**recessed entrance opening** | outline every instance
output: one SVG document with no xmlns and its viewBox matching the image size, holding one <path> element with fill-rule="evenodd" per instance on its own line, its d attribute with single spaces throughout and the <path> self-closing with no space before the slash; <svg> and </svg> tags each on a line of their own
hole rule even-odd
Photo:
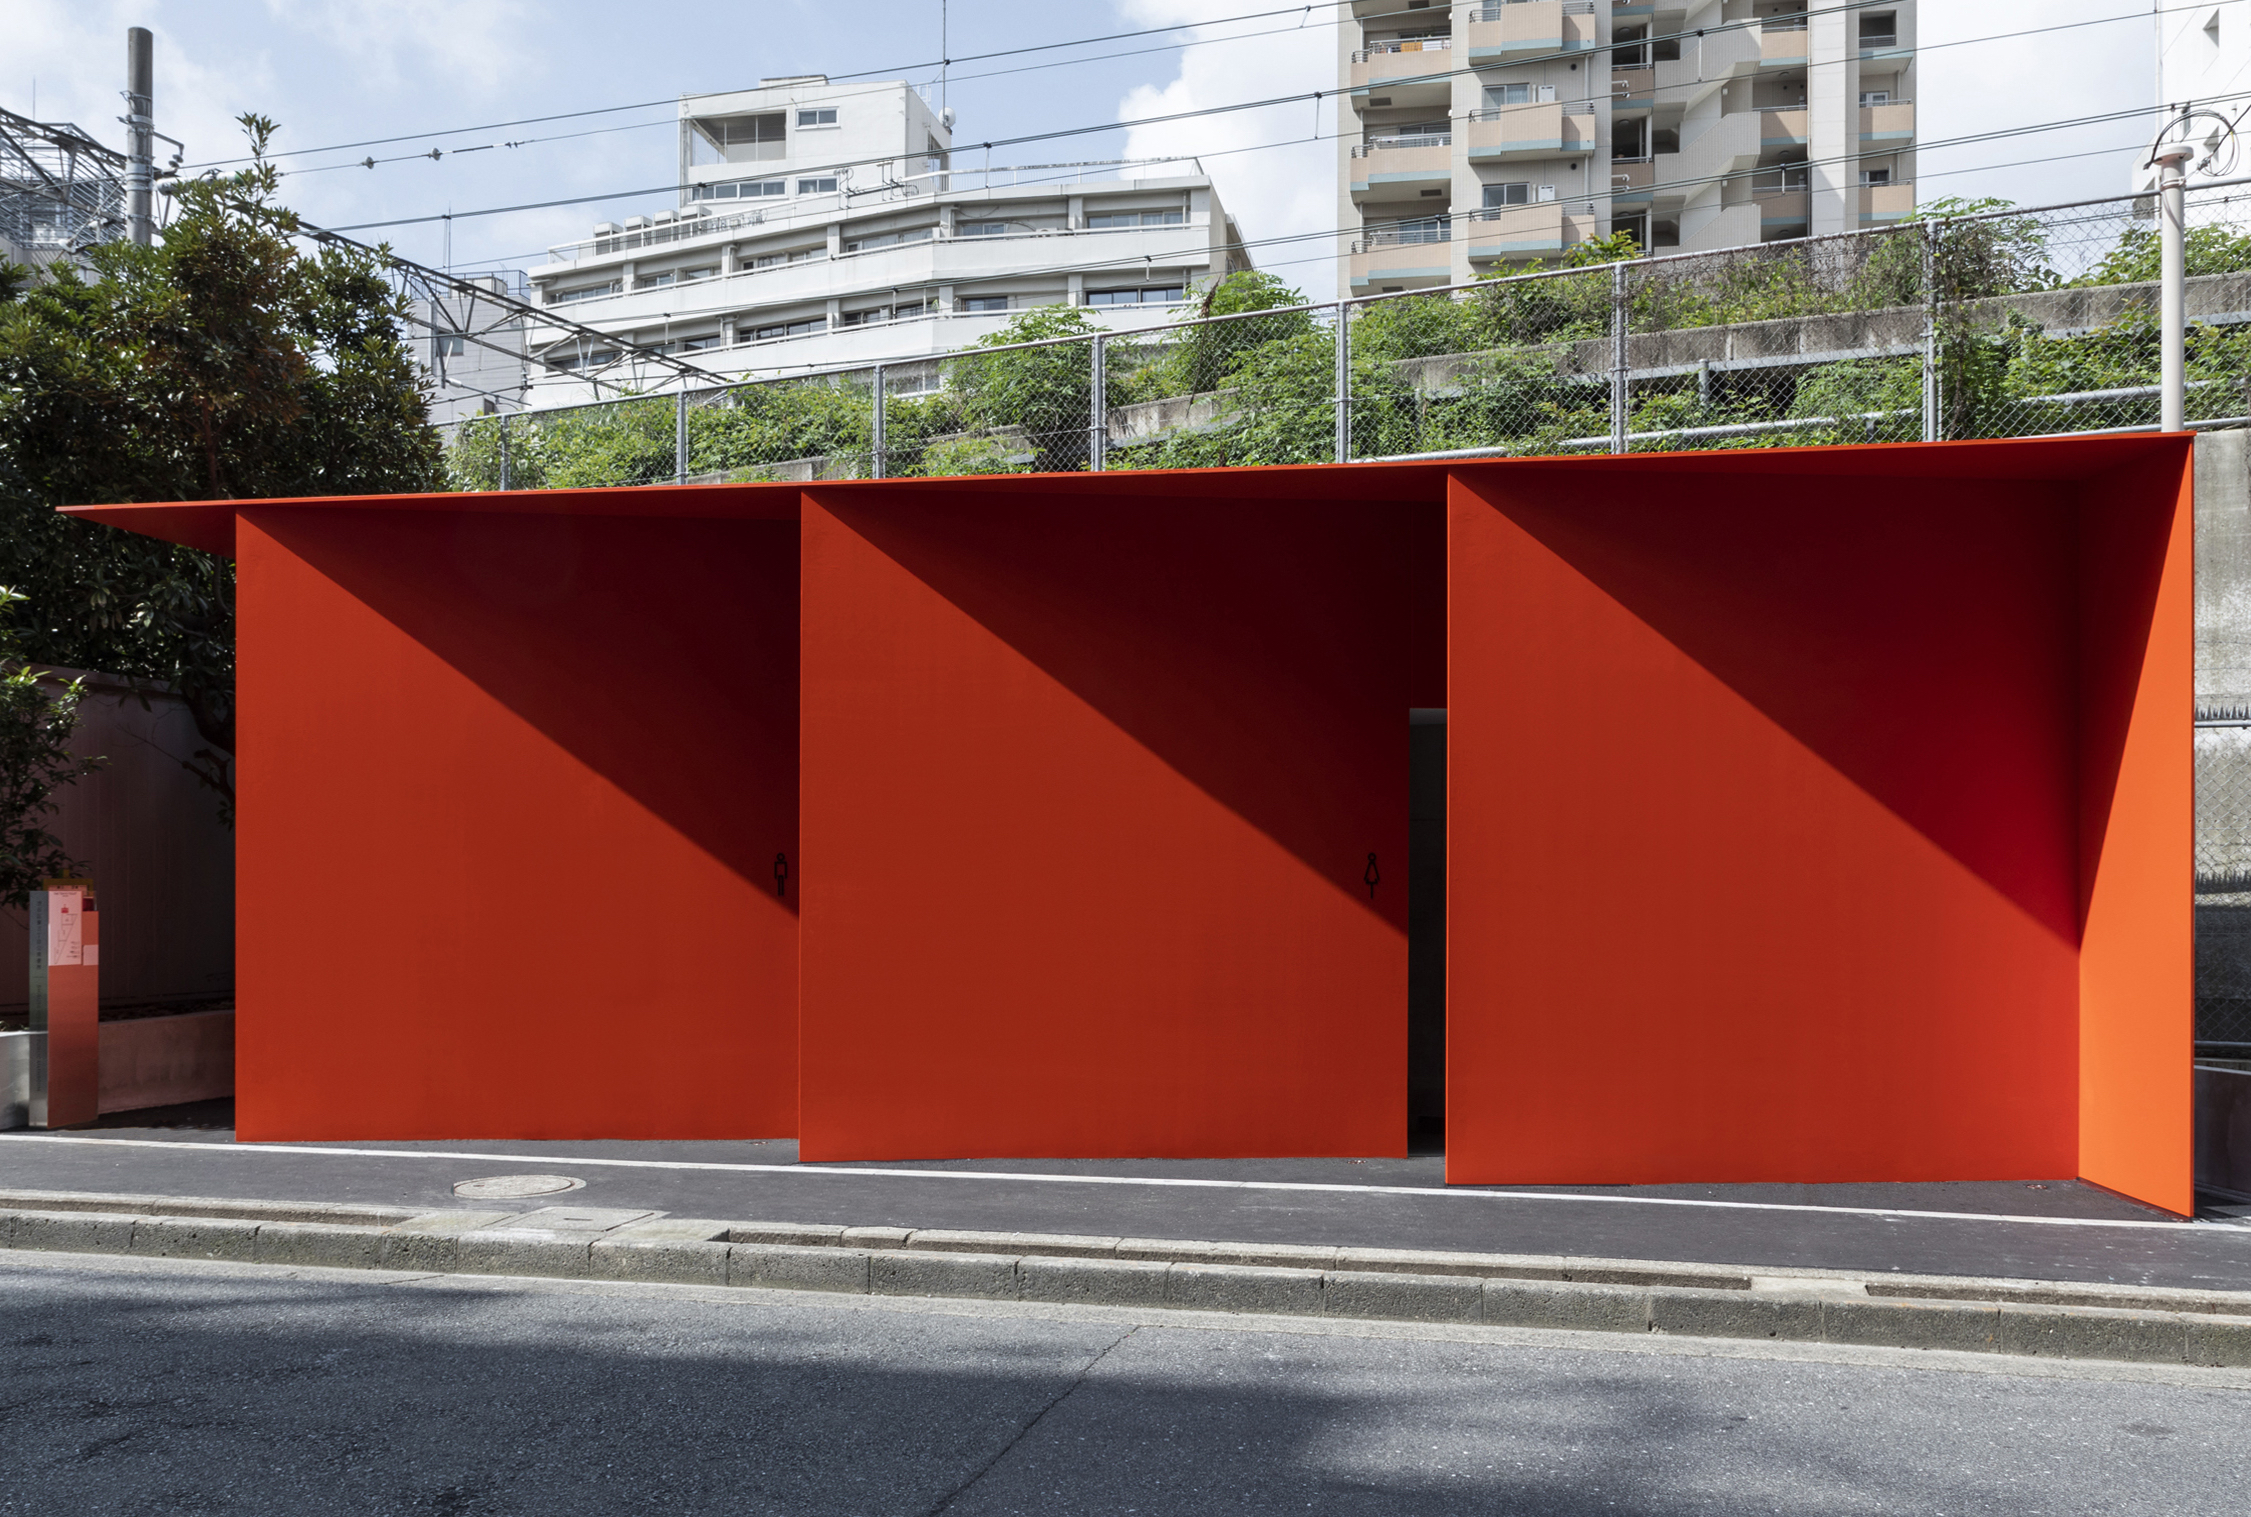
<svg viewBox="0 0 2251 1517">
<path fill-rule="evenodd" d="M 1410 1154 L 1443 1153 L 1445 1134 L 1446 983 L 1445 978 L 1446 709 L 1417 708 L 1410 710 L 1410 771 L 1408 1033 L 1408 1143 Z"/>
</svg>

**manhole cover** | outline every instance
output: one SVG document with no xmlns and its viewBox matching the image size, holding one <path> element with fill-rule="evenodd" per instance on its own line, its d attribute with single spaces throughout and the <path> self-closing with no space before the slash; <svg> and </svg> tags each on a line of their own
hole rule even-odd
<svg viewBox="0 0 2251 1517">
<path fill-rule="evenodd" d="M 585 1182 L 576 1178 L 554 1175 L 514 1175 L 462 1181 L 453 1186 L 454 1195 L 469 1198 L 500 1199 L 542 1196 L 583 1188 Z"/>
</svg>

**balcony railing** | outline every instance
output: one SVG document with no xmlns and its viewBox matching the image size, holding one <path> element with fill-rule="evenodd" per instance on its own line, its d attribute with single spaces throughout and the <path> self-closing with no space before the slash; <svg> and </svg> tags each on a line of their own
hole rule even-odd
<svg viewBox="0 0 2251 1517">
<path fill-rule="evenodd" d="M 1474 122 L 1494 122 L 1506 119 L 1511 115 L 1543 106 L 1558 109 L 1566 116 L 1582 115 L 1591 116 L 1596 115 L 1596 107 L 1593 101 L 1545 101 L 1479 108 L 1467 113 L 1467 119 Z"/>
<path fill-rule="evenodd" d="M 1566 202 L 1554 199 L 1544 199 L 1511 205 L 1474 208 L 1455 214 L 1454 220 L 1477 223 L 1501 221 L 1518 218 L 1546 209 L 1559 215 L 1568 213 Z M 1591 214 L 1594 208 L 1592 202 L 1587 202 L 1584 209 Z"/>
<path fill-rule="evenodd" d="M 1535 3 L 1535 0 L 1498 0 L 1497 4 L 1490 1 L 1487 5 L 1471 12 L 1469 19 L 1474 22 L 1489 23 L 1503 19 L 1503 8 L 1510 4 Z M 1565 15 L 1592 15 L 1596 13 L 1595 0 L 1564 0 L 1560 12 Z"/>
<path fill-rule="evenodd" d="M 1368 232 L 1352 244 L 1351 252 L 1360 253 L 1379 248 L 1446 243 L 1452 241 L 1450 224 L 1443 222 L 1410 226 L 1398 226 Z"/>
<path fill-rule="evenodd" d="M 1895 34 L 1875 35 L 1863 34 L 1859 37 L 1858 46 L 1863 51 L 1885 50 L 1896 48 L 1899 43 Z"/>
<path fill-rule="evenodd" d="M 1789 15 L 1780 15 L 1766 18 L 1762 21 L 1760 31 L 1769 33 L 1780 32 L 1805 31 L 1808 26 L 1807 17 L 1802 13 L 1794 13 Z"/>
<path fill-rule="evenodd" d="M 1751 179 L 1751 194 L 1757 198 L 1804 193 L 1811 187 L 1809 173 L 1803 170 L 1795 172 L 1779 172 L 1756 175 Z"/>
<path fill-rule="evenodd" d="M 1351 157 L 1358 158 L 1380 150 L 1449 147 L 1453 139 L 1449 132 L 1372 138 L 1352 148 Z"/>
<path fill-rule="evenodd" d="M 1403 40 L 1389 42 L 1371 43 L 1365 49 L 1355 52 L 1352 56 L 1353 63 L 1365 63 L 1378 56 L 1407 53 L 1450 50 L 1452 39 L 1441 37 Z"/>
</svg>

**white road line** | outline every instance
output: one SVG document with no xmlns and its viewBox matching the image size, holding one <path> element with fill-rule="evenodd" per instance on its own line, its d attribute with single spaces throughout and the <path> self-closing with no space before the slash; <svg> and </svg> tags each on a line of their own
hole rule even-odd
<svg viewBox="0 0 2251 1517">
<path fill-rule="evenodd" d="M 1447 1187 L 1380 1186 L 1330 1183 L 919 1169 L 811 1164 L 761 1164 L 369 1148 L 255 1143 L 247 1144 L 118 1139 L 21 1133 L 0 1135 L 0 1142 L 93 1145 L 250 1154 L 286 1154 L 530 1164 L 706 1172 L 999 1181 L 1026 1183 L 1104 1185 L 1659 1206 L 2092 1228 L 2177 1230 L 2185 1226 L 2239 1233 L 2251 1240 L 2251 1226 L 2183 1221 L 2080 1218 L 1586 1193 Z"/>
</svg>

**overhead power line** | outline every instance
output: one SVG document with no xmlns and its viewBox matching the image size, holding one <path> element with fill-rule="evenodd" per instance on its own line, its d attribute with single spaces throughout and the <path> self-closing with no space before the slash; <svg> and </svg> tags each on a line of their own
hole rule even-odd
<svg viewBox="0 0 2251 1517">
<path fill-rule="evenodd" d="M 1011 147 L 1319 101 L 1338 96 L 1339 90 L 1316 90 L 1151 116 L 973 142 L 955 142 L 950 153 Z M 355 223 L 340 230 L 366 230 L 428 224 L 679 192 L 678 182 L 504 206 Z M 2147 18 L 2147 11 L 2016 30 L 1918 47 L 1917 52 L 2007 40 L 2057 31 Z M 1635 40 L 1627 46 L 1637 51 L 1659 41 L 1693 38 L 1713 32 L 1751 29 L 1764 25 L 1761 17 Z M 2147 107 L 2008 131 L 2041 130 L 2148 115 Z M 1615 49 L 1579 49 L 1547 54 L 1511 63 L 1511 69 L 1545 61 L 1584 60 L 1592 53 Z M 818 173 L 895 162 L 898 154 L 819 164 Z M 1386 81 L 1392 87 L 1418 82 L 1436 82 L 1482 71 L 1464 68 Z M 1863 5 L 1850 2 L 1800 14 L 1858 11 Z M 1984 140 L 1990 133 L 1938 144 L 1916 143 L 1914 150 Z M 811 166 L 793 172 L 817 172 Z"/>
<path fill-rule="evenodd" d="M 892 69 L 872 70 L 824 77 L 845 80 L 900 76 L 938 67 L 1059 50 L 1210 26 L 1336 9 L 1351 0 L 1314 0 L 1314 3 L 1085 38 L 933 60 Z M 448 129 L 430 130 L 311 148 L 285 149 L 266 155 L 271 159 L 359 149 L 448 136 L 455 136 L 635 110 L 677 106 L 680 96 Z M 248 156 L 206 161 L 186 166 L 192 170 L 229 167 L 256 161 Z M 1241 37 L 1192 38 L 1175 46 L 1183 47 L 1240 39 Z M 1020 71 L 1005 70 L 983 75 L 955 76 L 955 82 Z M 1298 28 L 1279 28 L 1246 36 L 1274 35 Z M 1063 63 L 1093 61 L 1134 54 L 1113 54 Z M 1170 51 L 1171 47 L 1139 51 Z M 735 91 L 710 91 L 702 93 L 731 93 Z"/>
</svg>

